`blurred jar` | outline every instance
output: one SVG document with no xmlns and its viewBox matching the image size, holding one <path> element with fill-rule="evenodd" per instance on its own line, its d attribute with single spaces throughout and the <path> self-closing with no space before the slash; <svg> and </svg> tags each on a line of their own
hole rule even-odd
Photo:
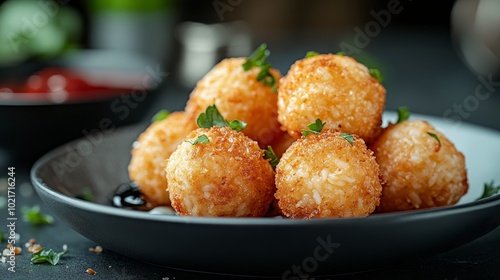
<svg viewBox="0 0 500 280">
<path fill-rule="evenodd" d="M 452 33 L 456 44 L 463 59 L 474 72 L 484 75 L 493 75 L 500 76 L 500 0 L 457 0 L 453 8 L 451 17 Z"/>
<path fill-rule="evenodd" d="M 173 26 L 176 20 L 175 5 L 175 0 L 93 0 L 89 1 L 90 19 L 90 44 L 92 48 L 107 49 L 140 53 L 146 55 L 159 62 L 167 63 L 173 44 Z"/>
</svg>

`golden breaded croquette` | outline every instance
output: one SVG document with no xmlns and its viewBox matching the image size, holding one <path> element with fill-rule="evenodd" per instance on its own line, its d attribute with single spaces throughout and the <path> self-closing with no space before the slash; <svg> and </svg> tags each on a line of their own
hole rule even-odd
<svg viewBox="0 0 500 280">
<path fill-rule="evenodd" d="M 131 153 L 132 157 L 128 167 L 129 175 L 130 179 L 138 184 L 142 193 L 147 201 L 155 205 L 169 205 L 170 201 L 167 191 L 167 184 L 165 170 L 165 161 L 175 150 L 182 141 L 186 135 L 196 128 L 196 123 L 190 116 L 184 112 L 173 112 L 165 119 L 152 123 L 138 138 Z"/>
<path fill-rule="evenodd" d="M 450 205 L 454 204 L 468 191 L 468 183 L 464 157 L 446 137 L 425 121 L 404 121 L 388 127 L 374 143 L 371 147 L 374 152 L 382 173 L 387 182 L 383 189 L 380 205 L 376 211 L 380 212 L 387 212 L 427 208 Z M 429 133 L 436 135 L 439 141 L 432 137 Z"/>
<path fill-rule="evenodd" d="M 207 216 L 260 217 L 265 215 L 270 207 L 275 189 L 274 178 L 274 172 L 269 162 L 263 158 L 263 152 L 259 147 L 257 143 L 246 136 L 227 127 L 214 127 L 210 128 L 200 128 L 190 133 L 169 159 L 166 168 L 168 183 L 168 188 L 173 208 L 181 215 L 196 216 Z M 206 136 L 209 142 L 193 144 L 202 135 Z"/>
<path fill-rule="evenodd" d="M 246 122 L 248 125 L 242 132 L 252 139 L 258 142 L 261 148 L 265 149 L 271 142 L 283 133 L 277 120 L 277 93 L 272 91 L 272 87 L 267 86 L 256 79 L 260 69 L 256 67 L 245 72 L 242 66 L 245 62 L 246 58 L 231 58 L 223 60 L 219 63 L 207 74 L 198 82 L 196 87 L 192 92 L 186 106 L 186 111 L 190 113 L 195 118 L 207 108 L 207 106 L 215 104 L 224 118 L 228 120 L 232 120 L 236 119 Z M 270 71 L 277 81 L 282 77 L 277 69 L 270 69 Z"/>
<path fill-rule="evenodd" d="M 358 217 L 367 216 L 374 211 L 379 202 L 382 189 L 380 171 L 372 152 L 367 147 L 364 141 L 359 137 L 352 135 L 353 139 L 352 145 L 346 138 L 346 134 L 330 131 L 326 131 L 319 134 L 310 134 L 305 138 L 297 140 L 287 149 L 276 168 L 276 183 L 277 191 L 275 195 L 278 200 L 278 204 L 285 216 L 293 218 L 346 217 Z"/>
<path fill-rule="evenodd" d="M 327 123 L 325 129 L 360 135 L 368 144 L 377 136 L 381 129 L 382 115 L 385 105 L 385 88 L 374 78 L 370 74 L 367 68 L 350 57 L 330 54 L 323 54 L 299 60 L 292 65 L 286 76 L 280 80 L 278 91 L 278 119 L 284 129 L 295 138 L 299 138 L 301 130 L 318 118 Z"/>
</svg>

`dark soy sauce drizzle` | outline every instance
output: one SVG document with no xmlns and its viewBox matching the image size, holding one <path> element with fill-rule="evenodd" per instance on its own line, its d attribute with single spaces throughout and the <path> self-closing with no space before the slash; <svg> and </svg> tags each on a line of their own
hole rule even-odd
<svg viewBox="0 0 500 280">
<path fill-rule="evenodd" d="M 119 208 L 133 209 L 138 210 L 147 210 L 150 208 L 148 204 L 144 199 L 144 197 L 140 191 L 139 187 L 136 183 L 132 182 L 127 182 L 118 186 L 112 198 L 111 202 L 112 206 Z"/>
</svg>

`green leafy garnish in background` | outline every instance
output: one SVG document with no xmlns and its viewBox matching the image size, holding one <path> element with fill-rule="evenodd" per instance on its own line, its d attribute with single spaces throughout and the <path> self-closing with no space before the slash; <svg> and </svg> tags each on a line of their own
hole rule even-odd
<svg viewBox="0 0 500 280">
<path fill-rule="evenodd" d="M 275 77 L 269 71 L 272 67 L 270 63 L 266 61 L 271 52 L 267 48 L 267 44 L 261 44 L 251 56 L 247 58 L 245 62 L 242 66 L 245 71 L 248 71 L 254 67 L 258 67 L 261 69 L 256 79 L 267 86 L 271 86 L 274 93 L 277 89 L 277 85 Z"/>
<path fill-rule="evenodd" d="M 427 132 L 427 134 L 433 138 L 438 142 L 439 146 L 441 146 L 441 144 L 440 140 L 436 134 L 431 132 Z"/>
<path fill-rule="evenodd" d="M 338 135 L 348 141 L 351 146 L 352 146 L 354 142 L 354 138 L 351 134 L 347 133 L 341 133 L 343 134 Z"/>
<path fill-rule="evenodd" d="M 340 51 L 335 54 L 338 56 L 345 56 L 345 53 L 342 51 Z"/>
<path fill-rule="evenodd" d="M 397 108 L 398 116 L 397 124 L 398 123 L 405 121 L 409 119 L 411 114 L 409 108 L 404 106 Z"/>
<path fill-rule="evenodd" d="M 204 134 L 203 134 L 199 136 L 193 141 L 186 140 L 188 141 L 185 142 L 188 142 L 193 145 L 200 144 L 206 144 L 210 142 L 209 138 Z"/>
<path fill-rule="evenodd" d="M 379 83 L 382 83 L 383 81 L 383 77 L 381 73 L 378 69 L 374 68 L 369 68 L 369 72 L 372 77 L 378 80 Z"/>
<path fill-rule="evenodd" d="M 319 53 L 315 51 L 308 51 L 305 56 L 305 58 L 308 58 L 313 57 L 319 55 Z"/>
<path fill-rule="evenodd" d="M 152 123 L 158 121 L 164 120 L 165 119 L 169 116 L 170 112 L 168 110 L 164 109 L 162 110 L 161 110 L 154 115 L 151 120 Z"/>
<path fill-rule="evenodd" d="M 494 181 L 489 182 L 491 183 L 485 183 L 484 186 L 484 190 L 482 196 L 477 199 L 478 200 L 490 197 L 496 195 L 500 193 L 500 185 L 496 186 L 494 186 Z"/>
<path fill-rule="evenodd" d="M 3 231 L 0 231 L 0 243 L 6 242 L 7 240 L 7 239 L 4 235 Z"/>
<path fill-rule="evenodd" d="M 52 249 L 48 250 L 48 251 L 43 248 L 41 250 L 33 254 L 32 253 L 31 262 L 32 264 L 49 263 L 52 265 L 57 265 L 60 259 L 63 255 L 67 253 L 67 251 L 64 251 L 59 253 L 55 253 Z"/>
<path fill-rule="evenodd" d="M 245 122 L 237 120 L 230 121 L 226 121 L 220 113 L 215 105 L 210 105 L 212 106 L 208 106 L 205 112 L 200 114 L 197 119 L 197 123 L 200 128 L 210 128 L 214 126 L 224 127 L 227 126 L 236 131 L 239 131 L 245 128 L 247 125 Z"/>
<path fill-rule="evenodd" d="M 48 224 L 52 224 L 53 222 L 53 217 L 49 215 L 45 215 L 41 213 L 40 214 L 40 210 L 39 206 L 35 206 L 31 208 L 29 207 L 24 207 L 22 208 L 23 216 L 24 221 L 28 222 L 32 225 L 37 226 Z"/>
<path fill-rule="evenodd" d="M 93 194 L 91 190 L 87 188 L 83 190 L 83 193 L 77 196 L 76 197 L 83 200 L 91 202 L 95 201 L 94 200 Z"/>
<path fill-rule="evenodd" d="M 279 160 L 271 146 L 268 146 L 267 150 L 264 150 L 264 159 L 269 159 L 269 162 L 273 168 L 274 169 L 275 169 L 279 162 Z"/>
<path fill-rule="evenodd" d="M 315 122 L 307 125 L 307 128 L 308 126 L 309 130 L 302 130 L 301 132 L 304 137 L 306 137 L 310 134 L 312 133 L 315 134 L 319 134 L 322 130 L 325 124 L 318 118 Z"/>
</svg>

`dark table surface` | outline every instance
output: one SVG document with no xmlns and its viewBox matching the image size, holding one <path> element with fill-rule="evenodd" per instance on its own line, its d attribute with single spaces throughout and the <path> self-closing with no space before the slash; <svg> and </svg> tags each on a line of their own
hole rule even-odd
<svg viewBox="0 0 500 280">
<path fill-rule="evenodd" d="M 458 57 L 446 30 L 415 29 L 402 31 L 387 29 L 362 51 L 374 58 L 384 71 L 386 80 L 384 84 L 387 89 L 387 110 L 394 110 L 401 105 L 409 105 L 413 112 L 441 116 L 455 104 L 461 104 L 467 96 L 473 95 L 476 87 L 479 83 L 476 74 L 471 73 Z M 20 242 L 24 250 L 16 259 L 16 273 L 7 272 L 8 265 L 0 263 L 0 279 L 89 279 L 93 278 L 107 279 L 245 279 L 234 276 L 225 276 L 183 271 L 150 265 L 136 261 L 107 250 L 99 254 L 87 250 L 99 244 L 89 240 L 70 229 L 63 221 L 54 216 L 54 224 L 37 228 L 31 226 L 20 219 L 16 229 L 20 236 Z M 468 244 L 434 257 L 413 261 L 402 260 L 402 262 L 391 267 L 375 271 L 332 277 L 315 277 L 318 279 L 500 279 L 500 227 L 488 234 Z M 270 60 L 282 73 L 286 73 L 288 67 L 308 50 L 315 50 L 319 52 L 337 52 L 339 48 L 338 36 L 302 39 L 285 38 L 268 44 L 273 53 Z M 500 130 L 500 92 L 494 92 L 487 101 L 482 101 L 478 109 L 470 113 L 464 121 Z M 52 214 L 49 208 L 41 202 L 31 186 L 28 175 L 31 164 L 16 162 L 17 194 L 17 207 L 40 205 L 43 213 Z M 23 246 L 32 237 L 46 247 L 61 251 L 63 244 L 67 244 L 69 251 L 63 258 L 58 266 L 29 264 L 30 255 Z M 171 76 L 168 80 L 162 96 L 151 110 L 144 123 L 159 109 L 182 110 L 190 89 L 179 86 L 175 81 L 175 76 Z M 0 221 L 6 221 L 7 211 L 6 201 L 0 201 Z M 6 188 L 6 179 L 0 179 L 0 197 L 5 198 Z M 97 273 L 94 277 L 85 273 L 86 268 L 93 268 Z M 8 166 L 12 164 L 0 160 L 0 166 Z M 7 170 L 0 172 L 0 177 L 6 177 Z M 3 225 L 0 230 L 6 232 Z"/>
</svg>

